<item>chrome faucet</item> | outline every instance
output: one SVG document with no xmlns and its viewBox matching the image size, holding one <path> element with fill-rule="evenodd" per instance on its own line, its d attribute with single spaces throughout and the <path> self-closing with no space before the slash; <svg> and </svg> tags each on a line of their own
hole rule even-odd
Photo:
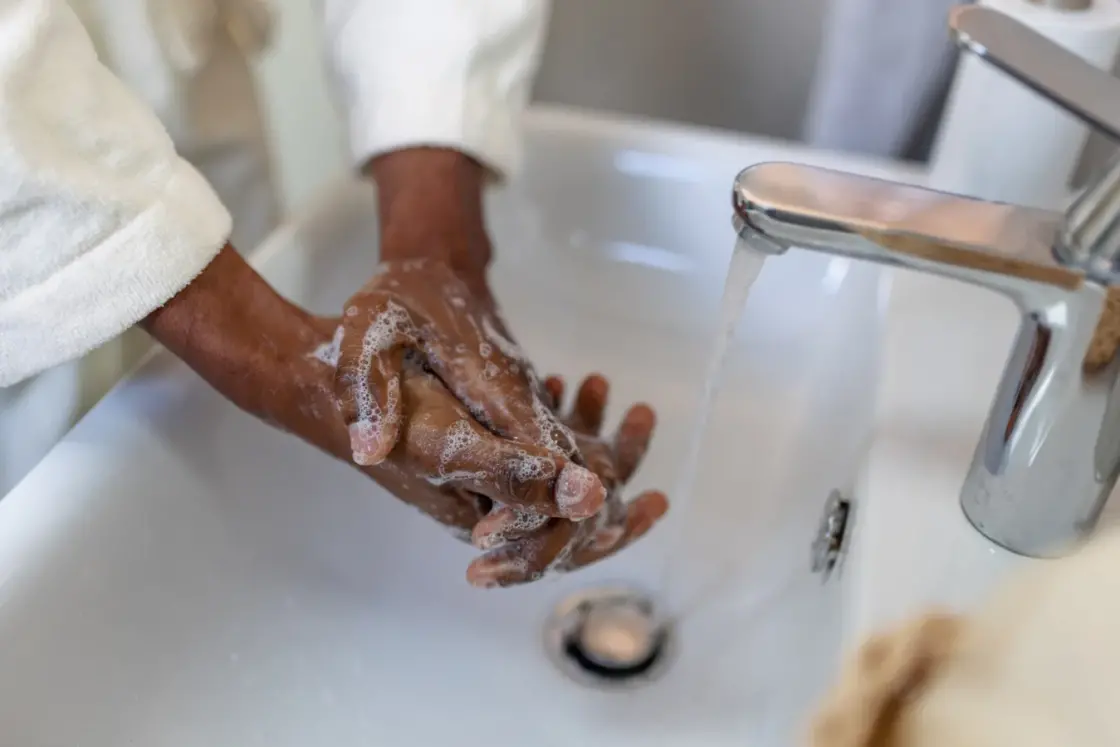
<svg viewBox="0 0 1120 747">
<path fill-rule="evenodd" d="M 1101 347 L 1098 331 L 1110 286 L 1120 284 L 1120 163 L 1118 159 L 1062 213 L 991 202 L 802 165 L 767 162 L 740 172 L 732 190 L 736 230 L 750 243 L 774 254 L 798 247 L 949 277 L 991 289 L 1012 299 L 1023 314 L 1020 327 L 961 493 L 963 512 L 980 533 L 1013 552 L 1038 558 L 1061 555 L 1093 529 L 1120 475 L 1120 364 L 1114 347 L 1098 368 L 1087 365 L 1089 353 Z M 979 6 L 954 8 L 949 21 L 957 43 L 1116 140 L 1120 140 L 1120 82 L 1003 14 Z"/>
</svg>

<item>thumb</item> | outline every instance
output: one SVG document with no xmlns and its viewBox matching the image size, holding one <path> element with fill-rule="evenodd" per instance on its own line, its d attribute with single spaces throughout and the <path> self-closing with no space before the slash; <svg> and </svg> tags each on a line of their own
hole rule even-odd
<svg viewBox="0 0 1120 747">
<path fill-rule="evenodd" d="M 415 326 L 409 313 L 404 307 L 390 300 L 377 301 L 368 311 L 359 311 L 365 318 L 361 324 L 348 317 L 339 346 L 339 358 L 335 381 L 335 390 L 350 437 L 353 461 L 359 465 L 370 466 L 378 464 L 386 458 L 397 442 L 402 414 L 401 377 L 406 350 L 416 342 Z"/>
</svg>

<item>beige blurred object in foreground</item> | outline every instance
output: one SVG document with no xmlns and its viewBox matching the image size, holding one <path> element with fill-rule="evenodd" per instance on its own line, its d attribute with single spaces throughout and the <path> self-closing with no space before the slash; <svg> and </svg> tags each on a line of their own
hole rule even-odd
<svg viewBox="0 0 1120 747">
<path fill-rule="evenodd" d="M 960 615 L 932 612 L 868 640 L 850 660 L 813 721 L 807 743 L 813 747 L 993 747 L 1000 744 L 1021 747 L 1093 747 L 1120 744 L 1120 619 L 1120 533 L 1114 530 L 1094 540 L 1076 554 L 1061 560 L 1036 562 L 1002 588 L 973 614 Z"/>
</svg>

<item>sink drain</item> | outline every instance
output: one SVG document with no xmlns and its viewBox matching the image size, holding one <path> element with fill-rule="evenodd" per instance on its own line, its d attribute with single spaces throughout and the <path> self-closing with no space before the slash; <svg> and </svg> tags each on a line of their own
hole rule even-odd
<svg viewBox="0 0 1120 747">
<path fill-rule="evenodd" d="M 545 646 L 550 659 L 569 677 L 582 684 L 613 689 L 636 686 L 649 682 L 661 673 L 670 659 L 672 638 L 670 629 L 658 621 L 653 602 L 648 596 L 629 589 L 596 589 L 579 593 L 558 605 L 545 625 Z"/>
</svg>

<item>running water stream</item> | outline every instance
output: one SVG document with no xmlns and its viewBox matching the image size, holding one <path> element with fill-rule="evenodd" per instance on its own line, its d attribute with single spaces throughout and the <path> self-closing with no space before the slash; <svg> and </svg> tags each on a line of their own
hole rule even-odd
<svg viewBox="0 0 1120 747">
<path fill-rule="evenodd" d="M 675 588 L 679 582 L 675 574 L 681 566 L 679 555 L 683 544 L 682 540 L 697 481 L 697 473 L 703 442 L 716 396 L 720 388 L 730 342 L 734 336 L 751 289 L 763 269 L 767 253 L 752 246 L 750 239 L 741 237 L 736 242 L 725 282 L 713 344 L 709 357 L 701 397 L 699 401 L 680 480 L 673 493 L 676 500 L 673 510 L 685 518 L 673 528 L 674 535 L 670 542 L 656 591 L 658 599 L 672 607 L 662 610 L 662 619 L 669 622 L 679 617 L 683 609 L 693 605 L 679 603 L 680 591 Z"/>
</svg>

